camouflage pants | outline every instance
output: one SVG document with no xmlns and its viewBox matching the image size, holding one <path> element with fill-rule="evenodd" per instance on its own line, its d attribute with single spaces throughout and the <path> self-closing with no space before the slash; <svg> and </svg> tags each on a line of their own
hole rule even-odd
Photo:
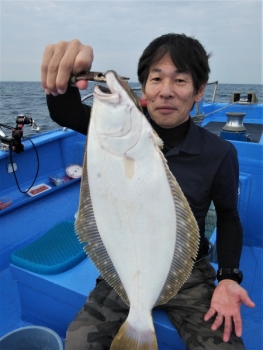
<svg viewBox="0 0 263 350">
<path fill-rule="evenodd" d="M 206 259 L 196 262 L 191 275 L 180 291 L 170 300 L 164 305 L 157 307 L 165 310 L 174 326 L 178 331 L 188 350 L 218 349 L 223 350 L 245 350 L 242 339 L 232 334 L 230 341 L 227 343 L 222 342 L 222 327 L 215 331 L 210 330 L 213 320 L 204 321 L 204 316 L 210 306 L 210 302 L 214 287 L 215 271 Z M 66 350 L 84 350 L 88 349 L 105 350 L 109 349 L 112 341 L 128 314 L 128 307 L 116 293 L 103 279 L 98 278 L 96 287 L 90 294 L 85 304 L 69 327 L 67 332 L 66 341 Z"/>
</svg>

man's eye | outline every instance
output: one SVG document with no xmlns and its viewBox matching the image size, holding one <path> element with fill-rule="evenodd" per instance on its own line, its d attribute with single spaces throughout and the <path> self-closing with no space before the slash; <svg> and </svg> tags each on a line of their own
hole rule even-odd
<svg viewBox="0 0 263 350">
<path fill-rule="evenodd" d="M 160 77 L 153 77 L 152 80 L 155 81 L 160 81 L 161 80 Z"/>
<path fill-rule="evenodd" d="M 181 83 L 186 82 L 182 79 L 176 79 L 175 81 L 178 83 Z"/>
</svg>

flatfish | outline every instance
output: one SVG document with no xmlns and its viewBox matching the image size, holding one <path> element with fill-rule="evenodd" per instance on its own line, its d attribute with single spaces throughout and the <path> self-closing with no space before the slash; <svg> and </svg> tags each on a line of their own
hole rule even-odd
<svg viewBox="0 0 263 350">
<path fill-rule="evenodd" d="M 84 249 L 103 277 L 129 306 L 129 315 L 111 344 L 111 350 L 157 349 L 157 343 L 152 316 L 152 307 L 165 303 L 175 295 L 190 275 L 197 254 L 199 242 L 199 233 L 197 224 L 186 199 L 170 170 L 161 150 L 162 141 L 154 131 L 141 110 L 138 97 L 114 71 L 107 71 L 106 76 L 108 89 L 97 85 L 94 89 L 94 99 L 89 127 L 84 159 L 78 217 L 74 225 L 80 242 L 88 242 Z"/>
</svg>

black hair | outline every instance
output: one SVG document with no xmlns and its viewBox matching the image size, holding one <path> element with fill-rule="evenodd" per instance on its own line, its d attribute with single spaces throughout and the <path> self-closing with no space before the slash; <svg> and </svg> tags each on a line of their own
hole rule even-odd
<svg viewBox="0 0 263 350">
<path fill-rule="evenodd" d="M 207 54 L 204 48 L 199 41 L 191 37 L 189 37 L 184 34 L 179 34 L 170 33 L 161 36 L 153 40 L 146 48 L 143 52 L 139 60 L 137 73 L 139 81 L 144 89 L 148 78 L 150 66 L 158 61 L 168 53 L 177 69 L 183 72 L 188 73 L 192 76 L 194 88 L 196 93 L 198 92 L 202 84 L 206 84 L 208 80 L 210 71 L 208 60 L 212 54 Z"/>
</svg>

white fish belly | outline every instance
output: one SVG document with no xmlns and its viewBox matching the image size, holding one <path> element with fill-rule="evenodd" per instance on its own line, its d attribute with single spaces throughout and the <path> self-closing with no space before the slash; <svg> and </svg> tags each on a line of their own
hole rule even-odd
<svg viewBox="0 0 263 350">
<path fill-rule="evenodd" d="M 139 308 L 151 309 L 155 303 L 165 283 L 173 259 L 176 237 L 176 216 L 173 199 L 163 164 L 162 158 L 158 150 L 149 136 L 150 127 L 145 123 L 139 143 L 133 149 L 128 152 L 128 156 L 117 156 L 100 146 L 93 123 L 91 122 L 89 132 L 87 157 L 88 175 L 92 204 L 99 233 L 109 255 L 126 291 L 131 305 L 135 305 Z"/>
</svg>

